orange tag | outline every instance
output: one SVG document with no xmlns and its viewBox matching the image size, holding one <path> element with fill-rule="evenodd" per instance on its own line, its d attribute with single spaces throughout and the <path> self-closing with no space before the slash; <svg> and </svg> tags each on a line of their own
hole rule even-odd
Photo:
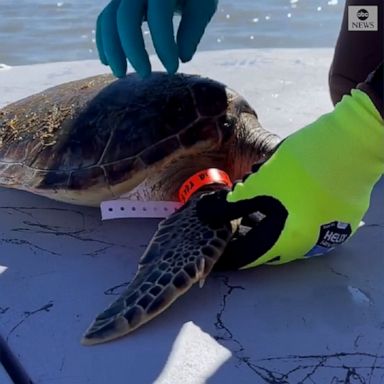
<svg viewBox="0 0 384 384">
<path fill-rule="evenodd" d="M 179 190 L 179 201 L 182 203 L 186 203 L 191 196 L 192 195 L 201 188 L 206 185 L 213 184 L 222 184 L 227 186 L 230 188 L 232 187 L 232 183 L 227 173 L 221 170 L 214 168 L 203 170 L 196 173 L 189 178 L 184 182 Z"/>
</svg>

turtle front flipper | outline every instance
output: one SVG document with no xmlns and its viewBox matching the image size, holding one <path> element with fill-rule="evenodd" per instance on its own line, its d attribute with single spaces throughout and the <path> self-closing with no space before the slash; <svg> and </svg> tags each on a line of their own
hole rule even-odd
<svg viewBox="0 0 384 384">
<path fill-rule="evenodd" d="M 176 299 L 187 291 L 196 282 L 203 281 L 224 251 L 235 230 L 235 226 L 230 223 L 214 228 L 203 223 L 198 219 L 196 211 L 196 202 L 201 198 L 197 196 L 192 199 L 179 210 L 168 218 L 160 223 L 158 229 L 147 248 L 139 263 L 138 270 L 133 280 L 121 296 L 96 318 L 86 332 L 82 340 L 82 344 L 91 345 L 105 342 L 126 335 L 158 315 L 172 304 Z"/>
</svg>

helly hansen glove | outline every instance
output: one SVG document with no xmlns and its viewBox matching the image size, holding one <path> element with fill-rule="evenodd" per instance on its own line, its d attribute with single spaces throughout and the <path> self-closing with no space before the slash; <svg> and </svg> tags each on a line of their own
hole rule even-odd
<svg viewBox="0 0 384 384">
<path fill-rule="evenodd" d="M 235 219 L 242 218 L 242 224 L 239 232 L 229 244 L 218 264 L 222 269 L 247 268 L 267 263 L 278 264 L 324 254 L 346 241 L 356 230 L 369 205 L 372 189 L 384 171 L 383 70 L 382 64 L 376 72 L 337 104 L 334 111 L 323 116 L 313 123 L 294 133 L 284 140 L 269 159 L 261 165 L 256 165 L 249 174 L 230 191 L 224 190 L 205 195 L 198 204 L 197 209 L 201 220 L 213 224 Z"/>
</svg>

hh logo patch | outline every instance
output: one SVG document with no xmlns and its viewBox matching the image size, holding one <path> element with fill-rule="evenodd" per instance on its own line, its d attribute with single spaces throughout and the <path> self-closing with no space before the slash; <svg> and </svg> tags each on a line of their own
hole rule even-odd
<svg viewBox="0 0 384 384">
<path fill-rule="evenodd" d="M 330 223 L 322 225 L 320 228 L 320 232 L 319 237 L 316 244 L 305 256 L 306 257 L 319 256 L 327 253 L 334 249 L 338 245 L 346 241 L 351 234 L 352 230 L 350 224 L 336 221 Z"/>
</svg>

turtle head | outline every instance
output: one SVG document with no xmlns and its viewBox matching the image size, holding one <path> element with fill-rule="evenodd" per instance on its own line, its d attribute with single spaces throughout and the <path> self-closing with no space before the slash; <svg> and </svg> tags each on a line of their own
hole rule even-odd
<svg viewBox="0 0 384 384">
<path fill-rule="evenodd" d="M 246 100 L 238 96 L 233 102 L 229 112 L 219 122 L 225 140 L 225 135 L 229 136 L 226 145 L 228 146 L 227 155 L 227 171 L 233 181 L 244 176 L 245 173 L 250 171 L 252 165 L 256 163 L 261 163 L 265 161 L 270 157 L 281 140 L 280 137 L 263 128 L 260 123 L 256 113 Z M 231 132 L 230 136 L 227 132 Z"/>
</svg>

